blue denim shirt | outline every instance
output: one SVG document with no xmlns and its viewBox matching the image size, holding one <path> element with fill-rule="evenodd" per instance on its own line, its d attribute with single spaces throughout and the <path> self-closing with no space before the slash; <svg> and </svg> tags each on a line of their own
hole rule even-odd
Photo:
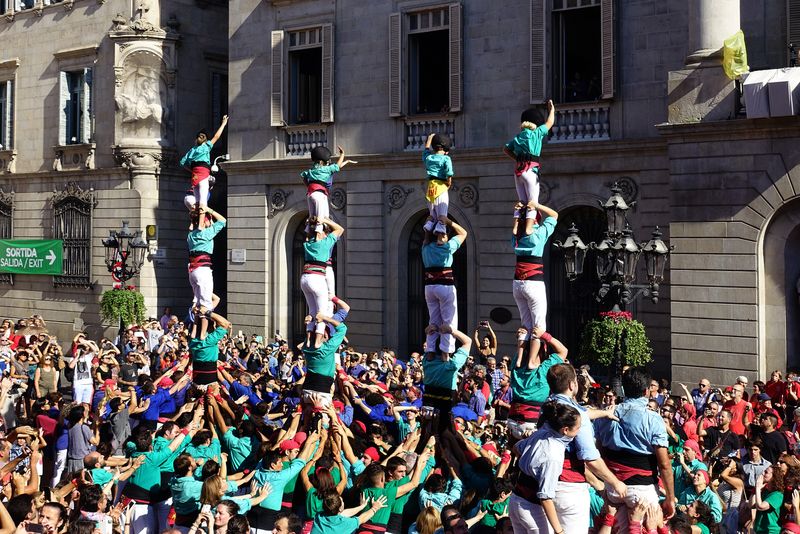
<svg viewBox="0 0 800 534">
<path fill-rule="evenodd" d="M 562 394 L 553 394 L 550 399 L 573 407 L 577 409 L 581 416 L 581 423 L 579 432 L 573 440 L 567 447 L 568 452 L 575 451 L 578 459 L 585 461 L 593 461 L 600 458 L 600 453 L 595 444 L 594 429 L 587 409 L 579 404 L 574 399 Z"/>
<path fill-rule="evenodd" d="M 668 437 L 664 422 L 659 414 L 647 409 L 648 398 L 643 397 L 633 399 L 629 399 L 617 406 L 614 412 L 619 421 L 615 421 L 606 418 L 594 420 L 595 433 L 603 447 L 615 450 L 622 450 L 644 455 L 653 454 L 657 447 L 668 447 Z"/>
<path fill-rule="evenodd" d="M 520 456 L 519 465 L 520 470 L 537 480 L 540 488 L 536 496 L 540 499 L 554 499 L 556 495 L 556 487 L 563 468 L 566 447 L 572 439 L 557 432 L 544 423 L 533 435 L 519 442 L 516 446 Z"/>
</svg>

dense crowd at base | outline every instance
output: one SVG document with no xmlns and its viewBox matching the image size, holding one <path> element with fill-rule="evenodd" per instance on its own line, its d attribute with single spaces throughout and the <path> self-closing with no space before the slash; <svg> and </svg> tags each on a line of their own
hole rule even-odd
<svg viewBox="0 0 800 534">
<path fill-rule="evenodd" d="M 30 532 L 51 534 L 174 533 L 397 534 L 549 532 L 800 533 L 800 461 L 797 456 L 800 386 L 797 373 L 774 371 L 768 381 L 714 386 L 704 377 L 689 385 L 660 383 L 641 369 L 627 369 L 621 380 L 626 399 L 597 383 L 586 368 L 569 365 L 567 348 L 550 334 L 537 329 L 532 335 L 541 342 L 537 357 L 527 362 L 497 354 L 497 339 L 487 322 L 470 335 L 450 330 L 459 347 L 448 357 L 424 353 L 364 352 L 347 343 L 345 324 L 331 319 L 320 348 L 309 341 L 295 348 L 279 337 L 234 334 L 231 324 L 214 314 L 203 341 L 167 309 L 163 317 L 129 328 L 119 348 L 108 339 L 92 340 L 80 332 L 72 341 L 55 339 L 40 316 L 0 324 L 0 422 L 1 534 Z M 303 387 L 320 351 L 333 348 L 336 375 L 329 395 Z M 213 385 L 198 387 L 194 356 L 210 349 L 217 359 Z"/>
</svg>

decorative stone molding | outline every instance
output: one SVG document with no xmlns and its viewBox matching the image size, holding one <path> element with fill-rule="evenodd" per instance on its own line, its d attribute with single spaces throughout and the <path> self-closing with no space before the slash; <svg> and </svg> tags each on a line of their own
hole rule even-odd
<svg viewBox="0 0 800 534">
<path fill-rule="evenodd" d="M 413 191 L 413 189 L 396 185 L 387 190 L 385 194 L 385 200 L 390 212 L 399 209 L 403 207 L 408 197 Z"/>
<path fill-rule="evenodd" d="M 117 145 L 113 147 L 113 153 L 117 165 L 130 170 L 138 170 L 147 169 L 151 170 L 173 166 L 176 158 L 174 151 L 170 150 L 161 150 L 150 147 L 125 147 Z"/>
<path fill-rule="evenodd" d="M 17 152 L 16 150 L 0 150 L 0 173 L 14 173 L 15 169 Z"/>
<path fill-rule="evenodd" d="M 53 55 L 58 61 L 62 61 L 72 59 L 91 57 L 96 56 L 99 46 L 96 44 L 91 44 L 57 51 Z"/>
<path fill-rule="evenodd" d="M 552 195 L 552 191 L 553 187 L 547 182 L 543 181 L 540 178 L 539 183 L 539 203 L 547 205 L 550 201 Z"/>
<path fill-rule="evenodd" d="M 458 198 L 463 207 L 474 208 L 477 212 L 478 202 L 478 195 L 479 197 L 478 189 L 473 185 L 468 183 L 462 186 L 458 192 Z"/>
<path fill-rule="evenodd" d="M 345 190 L 341 188 L 335 188 L 331 193 L 329 197 L 329 201 L 330 205 L 334 210 L 341 211 L 346 207 L 347 199 L 347 195 Z"/>
<path fill-rule="evenodd" d="M 56 171 L 73 170 L 91 170 L 95 168 L 95 156 L 96 146 L 93 142 L 92 143 L 77 144 L 54 146 L 53 148 L 55 155 L 52 168 Z"/>
<path fill-rule="evenodd" d="M 286 191 L 282 189 L 274 189 L 270 195 L 269 200 L 269 217 L 272 218 L 276 212 L 282 211 L 287 205 L 288 198 L 292 193 L 292 191 Z"/>
<path fill-rule="evenodd" d="M 638 185 L 632 177 L 625 176 L 605 184 L 608 188 L 615 183 L 621 188 L 620 194 L 628 204 L 631 204 L 637 200 L 639 190 Z"/>
<path fill-rule="evenodd" d="M 6 210 L 0 209 L 0 211 L 9 211 L 13 209 L 15 193 L 16 192 L 12 191 L 7 193 L 0 187 L 0 206 L 4 206 L 7 208 Z"/>
<path fill-rule="evenodd" d="M 65 183 L 63 190 L 53 190 L 53 195 L 51 198 L 51 204 L 55 205 L 61 202 L 66 198 L 73 197 L 91 206 L 96 206 L 97 202 L 96 198 L 94 196 L 94 191 L 93 187 L 88 190 L 82 189 L 78 183 L 73 181 Z"/>
<path fill-rule="evenodd" d="M 42 17 L 43 12 L 44 8 L 44 4 L 43 0 L 37 0 L 34 5 L 32 9 L 32 11 L 36 17 Z"/>
<path fill-rule="evenodd" d="M 0 70 L 13 70 L 19 67 L 20 63 L 20 59 L 17 57 L 9 59 L 0 61 Z"/>
</svg>

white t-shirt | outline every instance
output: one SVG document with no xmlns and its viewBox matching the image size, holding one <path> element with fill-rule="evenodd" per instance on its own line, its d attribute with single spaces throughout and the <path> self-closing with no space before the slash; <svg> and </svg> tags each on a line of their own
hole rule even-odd
<svg viewBox="0 0 800 534">
<path fill-rule="evenodd" d="M 83 352 L 77 358 L 74 374 L 73 385 L 80 385 L 84 386 L 93 384 L 92 369 L 92 362 L 95 356 L 95 353 L 91 351 Z"/>
</svg>

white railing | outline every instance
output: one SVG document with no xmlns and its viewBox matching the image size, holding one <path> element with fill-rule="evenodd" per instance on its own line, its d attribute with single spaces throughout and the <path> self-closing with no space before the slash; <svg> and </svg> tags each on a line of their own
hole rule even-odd
<svg viewBox="0 0 800 534">
<path fill-rule="evenodd" d="M 287 136 L 286 156 L 303 156 L 308 155 L 313 148 L 320 145 L 327 145 L 327 125 L 307 125 L 289 126 L 285 127 Z"/>
<path fill-rule="evenodd" d="M 583 104 L 561 104 L 556 107 L 555 124 L 551 130 L 552 134 L 549 138 L 550 143 L 606 140 L 610 140 L 610 102 L 593 102 Z"/>
<path fill-rule="evenodd" d="M 450 116 L 432 116 L 424 118 L 406 118 L 404 130 L 406 143 L 405 148 L 406 151 L 415 151 L 423 149 L 428 135 L 432 133 L 446 134 L 450 137 L 453 147 L 456 147 L 455 130 L 455 118 Z"/>
</svg>

